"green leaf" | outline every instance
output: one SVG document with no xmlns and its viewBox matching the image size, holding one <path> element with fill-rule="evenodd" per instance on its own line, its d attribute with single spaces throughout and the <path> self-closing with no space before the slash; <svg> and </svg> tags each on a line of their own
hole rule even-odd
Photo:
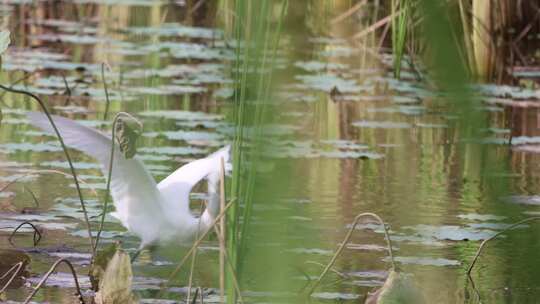
<svg viewBox="0 0 540 304">
<path fill-rule="evenodd" d="M 366 300 L 365 304 L 424 304 L 425 302 L 422 294 L 413 281 L 410 275 L 392 270 L 389 275 L 383 286 L 373 294 Z"/>
</svg>

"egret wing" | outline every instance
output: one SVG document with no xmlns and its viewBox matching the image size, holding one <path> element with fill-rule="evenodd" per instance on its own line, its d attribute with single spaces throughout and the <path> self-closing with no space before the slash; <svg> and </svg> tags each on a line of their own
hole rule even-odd
<svg viewBox="0 0 540 304">
<path fill-rule="evenodd" d="M 157 187 L 163 196 L 168 208 L 176 209 L 180 213 L 185 214 L 189 212 L 189 195 L 193 187 L 200 181 L 205 178 L 209 178 L 209 188 L 214 186 L 218 180 L 218 175 L 220 171 L 221 163 L 222 158 L 226 164 L 229 161 L 230 147 L 226 146 L 205 158 L 196 160 L 184 165 L 160 182 Z"/>
<path fill-rule="evenodd" d="M 118 218 L 126 228 L 140 236 L 143 242 L 149 241 L 153 234 L 160 234 L 154 230 L 160 225 L 152 225 L 152 223 L 159 223 L 164 216 L 162 211 L 161 196 L 156 187 L 156 183 L 152 176 L 144 167 L 141 161 L 135 158 L 127 159 L 121 154 L 119 150 L 115 149 L 111 179 L 111 192 L 116 210 L 114 216 Z M 66 145 L 83 152 L 96 159 L 100 162 L 103 174 L 108 177 L 108 172 L 112 141 L 108 136 L 94 129 L 82 125 L 72 120 L 58 116 L 52 117 Z M 31 124 L 48 133 L 55 134 L 53 128 L 45 115 L 37 112 L 28 113 Z"/>
</svg>

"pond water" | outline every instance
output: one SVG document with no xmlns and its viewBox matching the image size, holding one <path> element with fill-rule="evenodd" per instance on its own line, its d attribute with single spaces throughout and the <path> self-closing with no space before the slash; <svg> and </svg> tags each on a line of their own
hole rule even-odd
<svg viewBox="0 0 540 304">
<path fill-rule="evenodd" d="M 317 11 L 306 13 L 292 4 L 277 68 L 284 84 L 276 94 L 281 123 L 272 127 L 272 136 L 281 139 L 271 150 L 274 156 L 287 160 L 296 189 L 281 205 L 290 228 L 284 253 L 299 262 L 291 273 L 292 280 L 301 286 L 317 276 L 340 243 L 357 213 L 376 212 L 390 225 L 396 260 L 403 271 L 413 274 L 429 303 L 466 303 L 472 294 L 464 272 L 481 241 L 525 217 L 540 214 L 538 155 L 540 148 L 538 91 L 510 86 L 479 85 L 473 88 L 484 102 L 475 110 L 487 112 L 490 123 L 482 140 L 465 139 L 454 126 L 455 117 L 417 77 L 412 69 L 406 68 L 399 82 L 391 76 L 391 57 L 345 39 L 354 26 L 346 22 L 329 25 L 330 35 L 321 36 L 318 29 L 306 25 L 318 18 Z M 12 34 L 12 45 L 2 59 L 2 83 L 40 94 L 55 113 L 104 130 L 110 130 L 110 120 L 104 120 L 105 95 L 101 78 L 102 62 L 108 63 L 105 73 L 111 98 L 111 113 L 125 111 L 138 116 L 145 125 L 137 154 L 158 181 L 188 161 L 204 156 L 232 141 L 233 128 L 226 118 L 230 115 L 232 90 L 229 66 L 235 52 L 226 41 L 224 31 L 203 16 L 212 12 L 206 5 L 190 14 L 192 1 L 81 1 L 54 4 L 7 0 L 1 8 Z M 25 229 L 14 238 L 15 245 L 27 249 L 32 257 L 30 283 L 34 284 L 58 257 L 67 257 L 76 264 L 83 288 L 88 291 L 88 240 L 72 178 L 40 170 L 69 170 L 57 140 L 30 126 L 24 113 L 39 107 L 20 95 L 4 94 L 1 106 L 3 117 L 0 128 L 0 186 L 17 181 L 0 194 L 0 248 L 12 248 L 7 237 L 22 221 L 32 221 L 44 231 L 38 249 L 32 249 L 32 233 Z M 540 293 L 538 223 L 523 225 L 488 245 L 474 272 L 475 284 L 486 303 L 535 303 Z M 382 285 L 390 265 L 386 255 L 382 230 L 370 222 L 362 222 L 334 269 L 346 275 L 345 279 L 332 274 L 313 296 L 313 303 L 361 303 L 367 293 Z M 134 266 L 134 288 L 144 303 L 174 303 L 186 297 L 188 270 L 182 271 L 177 282 L 163 294 L 158 289 L 187 248 L 169 245 L 152 255 L 144 254 Z M 92 222 L 97 225 L 105 181 L 95 160 L 73 151 Z M 205 287 L 205 301 L 218 301 L 218 242 L 210 238 L 199 251 L 193 285 Z M 59 271 L 34 298 L 39 302 L 70 302 L 74 289 L 66 270 Z M 107 216 L 104 243 L 122 240 L 124 249 L 133 250 L 139 243 L 116 220 Z M 246 289 L 248 303 L 280 302 L 280 294 Z M 31 288 L 25 286 L 7 291 L 8 299 L 23 300 Z M 195 209 L 205 199 L 203 186 L 192 195 Z M 486 170 L 489 161 L 509 166 L 498 171 Z M 492 188 L 507 184 L 509 190 L 494 197 Z M 479 158 L 473 151 L 479 147 L 488 151 Z M 264 273 L 266 265 L 252 271 Z M 33 195 L 40 201 L 36 207 Z"/>
</svg>

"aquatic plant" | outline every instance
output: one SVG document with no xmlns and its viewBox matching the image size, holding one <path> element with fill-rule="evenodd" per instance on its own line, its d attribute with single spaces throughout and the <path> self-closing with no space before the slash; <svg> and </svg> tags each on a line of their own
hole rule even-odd
<svg viewBox="0 0 540 304">
<path fill-rule="evenodd" d="M 411 8 L 411 0 L 392 0 L 391 5 L 391 16 L 394 16 L 391 23 L 392 33 L 392 43 L 393 57 L 394 75 L 396 78 L 400 78 L 401 66 L 404 53 L 405 53 L 407 33 L 412 24 L 409 16 Z"/>
<path fill-rule="evenodd" d="M 268 106 L 272 81 L 272 73 L 280 40 L 282 22 L 287 11 L 288 1 L 284 0 L 277 2 L 265 0 L 260 1 L 242 0 L 232 1 L 234 16 L 235 61 L 233 63 L 232 73 L 234 82 L 233 110 L 231 119 L 235 127 L 232 155 L 233 161 L 232 177 L 229 188 L 228 197 L 236 201 L 226 219 L 225 228 L 227 255 L 231 260 L 235 273 L 241 277 L 245 258 L 250 230 L 250 225 L 254 201 L 254 189 L 256 177 L 256 170 L 263 150 L 262 143 L 263 130 L 268 121 L 269 110 Z M 227 303 L 235 303 L 238 295 L 234 283 L 235 279 L 232 272 L 227 271 L 225 280 L 227 284 Z M 275 21 L 272 20 L 272 13 L 275 4 L 280 12 Z M 276 28 L 270 27 L 275 22 Z"/>
</svg>

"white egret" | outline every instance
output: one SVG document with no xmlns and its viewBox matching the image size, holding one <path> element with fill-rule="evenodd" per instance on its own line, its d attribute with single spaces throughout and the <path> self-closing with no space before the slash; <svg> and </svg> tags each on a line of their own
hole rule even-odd
<svg viewBox="0 0 540 304">
<path fill-rule="evenodd" d="M 111 193 L 116 211 L 110 214 L 121 221 L 123 226 L 142 240 L 139 249 L 160 243 L 175 241 L 184 242 L 207 230 L 219 213 L 219 199 L 218 186 L 222 157 L 227 164 L 231 148 L 227 146 L 205 158 L 196 160 L 181 167 L 157 184 L 152 176 L 137 157 L 126 159 L 118 150 L 114 153 L 113 168 L 111 178 Z M 103 174 L 108 177 L 108 172 L 112 141 L 110 137 L 97 130 L 82 125 L 72 120 L 58 116 L 52 116 L 66 145 L 70 147 L 81 151 L 96 159 L 100 162 Z M 189 196 L 193 187 L 205 177 L 208 181 L 208 191 L 209 197 L 207 207 L 200 218 L 194 216 L 191 212 L 189 206 Z M 53 129 L 45 115 L 37 112 L 28 113 L 31 124 L 50 134 L 55 134 Z"/>
</svg>

